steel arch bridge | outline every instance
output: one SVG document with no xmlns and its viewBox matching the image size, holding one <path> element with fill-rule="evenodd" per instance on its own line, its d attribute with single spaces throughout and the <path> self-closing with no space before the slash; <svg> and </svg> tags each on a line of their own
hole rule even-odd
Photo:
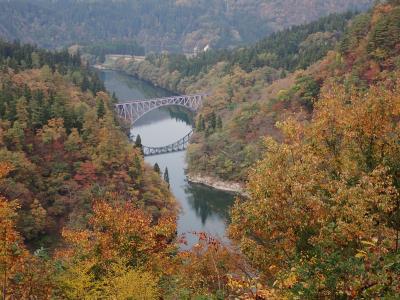
<svg viewBox="0 0 400 300">
<path fill-rule="evenodd" d="M 144 100 L 136 100 L 128 102 L 115 104 L 115 109 L 119 117 L 133 124 L 146 114 L 158 108 L 168 106 L 179 106 L 184 107 L 192 112 L 196 113 L 202 105 L 203 100 L 208 94 L 196 94 L 192 95 L 173 96 L 169 97 Z M 182 151 L 186 150 L 193 132 L 192 129 L 189 133 L 179 140 L 171 144 L 160 147 L 154 147 L 142 146 L 144 156 L 149 156 Z"/>
<path fill-rule="evenodd" d="M 133 124 L 143 116 L 151 111 L 161 107 L 168 106 L 179 106 L 184 107 L 193 112 L 197 112 L 201 106 L 204 98 L 207 94 L 196 94 L 192 95 L 174 96 L 169 97 L 152 99 L 144 100 L 136 100 L 124 103 L 119 103 L 115 105 L 116 112 L 121 118 L 131 122 Z"/>
</svg>

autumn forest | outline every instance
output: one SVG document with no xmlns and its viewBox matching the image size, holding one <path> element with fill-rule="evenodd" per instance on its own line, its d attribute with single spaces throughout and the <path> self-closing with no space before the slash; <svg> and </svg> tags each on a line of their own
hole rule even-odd
<svg viewBox="0 0 400 300">
<path fill-rule="evenodd" d="M 36 3 L 0 1 L 0 43 L 0 299 L 273 299 L 399 299 L 400 291 L 400 1 L 329 1 L 329 12 L 321 1 L 303 1 L 303 7 L 289 9 L 293 1 L 213 1 L 208 8 L 202 1 L 172 1 L 174 5 L 160 4 L 156 1 L 118 0 L 99 6 L 103 1 L 55 1 L 46 8 L 41 0 Z M 192 246 L 180 232 L 182 209 L 172 186 L 173 174 L 145 160 L 141 138 L 132 139 L 130 124 L 116 113 L 117 96 L 109 91 L 92 63 L 101 64 L 109 54 L 130 55 L 112 61 L 111 69 L 175 94 L 207 93 L 207 97 L 193 117 L 193 131 L 185 156 L 187 166 L 185 174 L 241 187 L 226 218 L 226 239 L 207 232 L 186 232 L 197 240 Z M 92 16 L 83 26 L 80 13 L 72 19 L 73 29 L 54 17 L 69 5 Z M 106 28 L 95 29 L 105 12 L 122 17 Z M 176 17 L 187 12 L 193 6 L 198 7 L 186 29 Z M 212 47 L 187 55 L 197 40 Z M 318 16 L 303 12 L 307 6 L 316 8 Z M 248 16 L 233 26 L 234 16 Z M 27 30 L 29 18 L 35 18 L 34 26 Z M 164 36 L 164 41 L 155 45 L 158 36 Z M 182 48 L 170 46 L 176 42 L 184 44 Z M 289 23 L 290 13 L 297 17 Z M 241 35 L 235 40 L 235 30 Z"/>
</svg>

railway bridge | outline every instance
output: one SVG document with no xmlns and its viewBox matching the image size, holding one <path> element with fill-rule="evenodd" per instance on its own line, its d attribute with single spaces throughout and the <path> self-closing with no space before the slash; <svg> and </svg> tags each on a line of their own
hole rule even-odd
<svg viewBox="0 0 400 300">
<path fill-rule="evenodd" d="M 133 124 L 146 114 L 158 108 L 168 106 L 179 106 L 184 107 L 190 111 L 196 113 L 202 105 L 204 98 L 208 95 L 204 94 L 195 94 L 193 95 L 185 95 L 151 99 L 128 101 L 130 102 L 119 103 L 115 105 L 115 109 L 119 117 Z M 172 144 L 160 147 L 153 147 L 143 146 L 143 152 L 145 156 L 155 155 L 180 151 L 186 150 L 190 138 L 193 133 L 193 129 L 185 136 Z"/>
</svg>

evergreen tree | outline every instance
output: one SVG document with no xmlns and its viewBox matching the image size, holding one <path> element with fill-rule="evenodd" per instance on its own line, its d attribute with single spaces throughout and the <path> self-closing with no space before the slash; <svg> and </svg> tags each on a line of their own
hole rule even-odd
<svg viewBox="0 0 400 300">
<path fill-rule="evenodd" d="M 215 130 L 217 121 L 216 120 L 216 116 L 215 112 L 212 112 L 210 116 L 209 122 L 209 126 L 212 130 L 213 131 Z"/>
<path fill-rule="evenodd" d="M 222 119 L 219 115 L 217 118 L 217 124 L 216 125 L 217 129 L 222 129 Z"/>
<path fill-rule="evenodd" d="M 202 115 L 200 114 L 197 122 L 196 129 L 199 132 L 204 131 L 205 127 L 204 129 L 205 125 L 204 120 Z"/>
<path fill-rule="evenodd" d="M 140 150 L 143 155 L 143 146 L 142 144 L 140 135 L 137 135 L 136 138 L 135 142 L 135 146 L 140 149 Z"/>
<path fill-rule="evenodd" d="M 112 97 L 111 99 L 112 103 L 115 103 L 113 104 L 118 103 L 118 99 L 115 93 L 115 92 L 112 93 Z"/>
<path fill-rule="evenodd" d="M 98 99 L 97 102 L 97 114 L 98 118 L 103 118 L 105 114 L 105 108 L 104 101 L 102 99 Z"/>
<path fill-rule="evenodd" d="M 155 163 L 153 169 L 153 170 L 159 174 L 161 173 L 161 170 L 158 164 L 159 163 Z"/>
<path fill-rule="evenodd" d="M 165 169 L 164 176 L 164 181 L 168 184 L 168 188 L 170 185 L 169 172 L 167 166 Z"/>
<path fill-rule="evenodd" d="M 37 91 L 34 96 L 34 98 L 30 103 L 30 108 L 31 114 L 32 124 L 36 129 L 41 127 L 42 125 L 46 123 L 46 117 L 44 101 L 44 96 L 42 91 Z"/>
<path fill-rule="evenodd" d="M 25 84 L 24 87 L 24 96 L 27 101 L 30 101 L 32 97 L 31 92 L 28 86 L 28 85 Z"/>
<path fill-rule="evenodd" d="M 140 178 L 139 178 L 142 174 L 142 166 L 140 158 L 138 155 L 135 155 L 134 162 L 134 172 L 135 182 L 139 182 L 140 180 Z"/>
<path fill-rule="evenodd" d="M 88 76 L 84 76 L 84 77 L 81 84 L 81 90 L 85 92 L 86 91 L 89 89 L 90 83 L 87 77 Z"/>
<path fill-rule="evenodd" d="M 17 101 L 16 108 L 17 118 L 18 120 L 21 124 L 22 128 L 26 128 L 28 125 L 29 118 L 29 114 L 27 108 L 27 102 L 25 98 L 23 97 L 22 97 Z"/>
</svg>

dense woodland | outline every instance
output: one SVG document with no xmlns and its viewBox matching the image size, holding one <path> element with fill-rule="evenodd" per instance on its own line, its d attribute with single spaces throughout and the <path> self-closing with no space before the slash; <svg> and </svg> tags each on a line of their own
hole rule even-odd
<svg viewBox="0 0 400 300">
<path fill-rule="evenodd" d="M 142 276 L 136 268 L 146 259 L 137 253 L 130 258 L 119 255 L 116 249 L 113 255 L 121 260 L 114 265 L 107 245 L 120 243 L 121 250 L 132 252 L 125 247 L 134 240 L 157 253 L 156 248 L 171 240 L 175 234 L 175 201 L 169 191 L 168 187 L 152 169 L 144 164 L 140 149 L 133 147 L 114 116 L 113 104 L 115 100 L 104 92 L 104 87 L 95 74 L 82 65 L 79 56 L 61 52 L 44 51 L 32 46 L 0 42 L 0 53 L 0 226 L 1 242 L 0 271 L 2 279 L 2 297 L 18 299 L 48 299 L 52 297 L 60 299 L 77 299 L 86 292 L 85 280 L 93 278 L 95 271 L 103 274 L 97 284 L 107 276 Z M 87 264 L 81 261 L 80 247 L 89 240 L 94 252 L 104 258 L 103 263 L 110 264 L 110 273 L 104 274 L 100 271 L 100 263 L 88 258 Z M 96 236 L 105 230 L 109 225 L 116 230 L 109 237 L 109 241 L 104 240 L 105 236 Z M 81 267 L 90 269 L 86 277 L 80 277 Z M 124 241 L 116 234 L 122 229 L 127 234 Z M 145 278 L 154 279 L 153 275 L 144 273 Z M 100 251 L 100 243 L 108 248 Z M 114 224 L 116 218 L 122 223 Z M 94 298 L 88 292 L 88 299 Z M 136 223 L 129 222 L 133 218 Z"/>
<path fill-rule="evenodd" d="M 189 59 L 182 55 L 168 54 L 148 55 L 144 62 L 127 62 L 123 60 L 116 62 L 116 67 L 171 90 L 183 93 L 207 92 L 211 95 L 199 115 L 196 126 L 197 132 L 188 153 L 189 171 L 196 173 L 207 173 L 225 180 L 246 181 L 248 168 L 260 158 L 264 147 L 262 141 L 262 136 L 271 135 L 278 139 L 280 135 L 274 124 L 285 117 L 284 112 L 305 110 L 305 116 L 310 112 L 313 98 L 319 93 L 320 83 L 318 79 L 301 72 L 295 75 L 291 73 L 305 66 L 309 66 L 321 59 L 335 46 L 343 35 L 348 21 L 354 14 L 348 13 L 340 15 L 334 14 L 306 25 L 297 26 L 272 35 L 249 47 L 232 50 L 211 50 Z M 284 99 L 295 96 L 300 100 L 292 103 Z M 278 82 L 277 88 L 270 84 Z M 287 91 L 283 90 L 288 86 L 292 88 Z M 282 78 L 283 82 L 277 81 Z"/>
<path fill-rule="evenodd" d="M 175 75 L 184 92 L 210 91 L 210 96 L 197 117 L 196 130 L 188 155 L 190 170 L 232 180 L 246 180 L 246 198 L 237 200 L 232 212 L 229 233 L 233 246 L 226 246 L 206 233 L 195 233 L 200 240 L 191 250 L 179 251 L 178 246 L 185 241 L 176 235 L 175 204 L 167 185 L 153 169 L 143 163 L 139 140 L 136 147 L 132 146 L 112 110 L 113 98 L 106 94 L 96 76 L 81 63 L 79 56 L 63 52 L 52 53 L 30 46 L 1 42 L 0 47 L 0 224 L 0 275 L 3 279 L 0 296 L 18 299 L 348 299 L 397 299 L 400 292 L 400 83 L 400 0 L 390 0 L 378 5 L 370 12 L 355 16 L 343 27 L 350 15 L 328 17 L 326 26 L 313 24 L 293 28 L 285 34 L 294 38 L 294 49 L 266 63 L 245 66 L 245 62 L 279 48 L 279 33 L 275 43 L 262 41 L 255 46 L 240 51 L 252 54 L 241 62 L 218 60 L 193 77 L 165 68 L 158 69 L 151 57 L 144 63 L 165 79 Z M 331 40 L 332 44 L 322 42 L 327 48 L 317 46 L 321 38 Z M 159 56 L 167 62 L 158 66 L 168 66 L 169 56 Z M 264 51 L 256 52 L 258 45 L 264 45 Z"/>
<path fill-rule="evenodd" d="M 71 46 L 69 49 L 78 53 L 82 53 L 82 56 L 84 59 L 92 64 L 99 63 L 104 63 L 106 58 L 106 54 L 131 55 L 145 56 L 145 51 L 144 47 L 140 46 L 136 41 L 113 41 L 111 42 L 104 42 L 92 43 L 88 45 L 82 46 Z"/>
<path fill-rule="evenodd" d="M 229 0 L 114 0 L 11 0 L 0 0 L 0 36 L 9 40 L 17 39 L 48 48 L 63 47 L 78 43 L 83 45 L 116 41 L 136 42 L 145 47 L 147 52 L 153 51 L 192 52 L 195 47 L 202 49 L 209 43 L 214 49 L 253 42 L 271 33 L 293 25 L 302 24 L 333 12 L 342 12 L 348 10 L 360 10 L 368 8 L 374 0 L 249 0 L 245 1 Z"/>
<path fill-rule="evenodd" d="M 189 76 L 180 81 L 184 92 L 207 91 L 211 94 L 197 118 L 196 132 L 188 153 L 190 172 L 198 172 L 228 180 L 246 180 L 247 199 L 238 200 L 233 209 L 229 234 L 239 247 L 247 262 L 256 270 L 257 278 L 239 280 L 230 274 L 226 279 L 229 287 L 234 287 L 250 297 L 260 296 L 268 299 L 396 299 L 400 293 L 400 186 L 399 175 L 400 141 L 399 121 L 400 107 L 399 88 L 400 2 L 396 0 L 377 5 L 371 12 L 355 16 L 322 59 L 317 54 L 304 71 L 301 64 L 289 67 L 283 63 L 280 70 L 269 66 L 243 68 L 238 64 L 232 67 L 227 60 L 206 68 L 193 82 Z M 158 72 L 174 76 L 159 64 Z M 319 36 L 327 34 L 320 31 Z"/>
</svg>

